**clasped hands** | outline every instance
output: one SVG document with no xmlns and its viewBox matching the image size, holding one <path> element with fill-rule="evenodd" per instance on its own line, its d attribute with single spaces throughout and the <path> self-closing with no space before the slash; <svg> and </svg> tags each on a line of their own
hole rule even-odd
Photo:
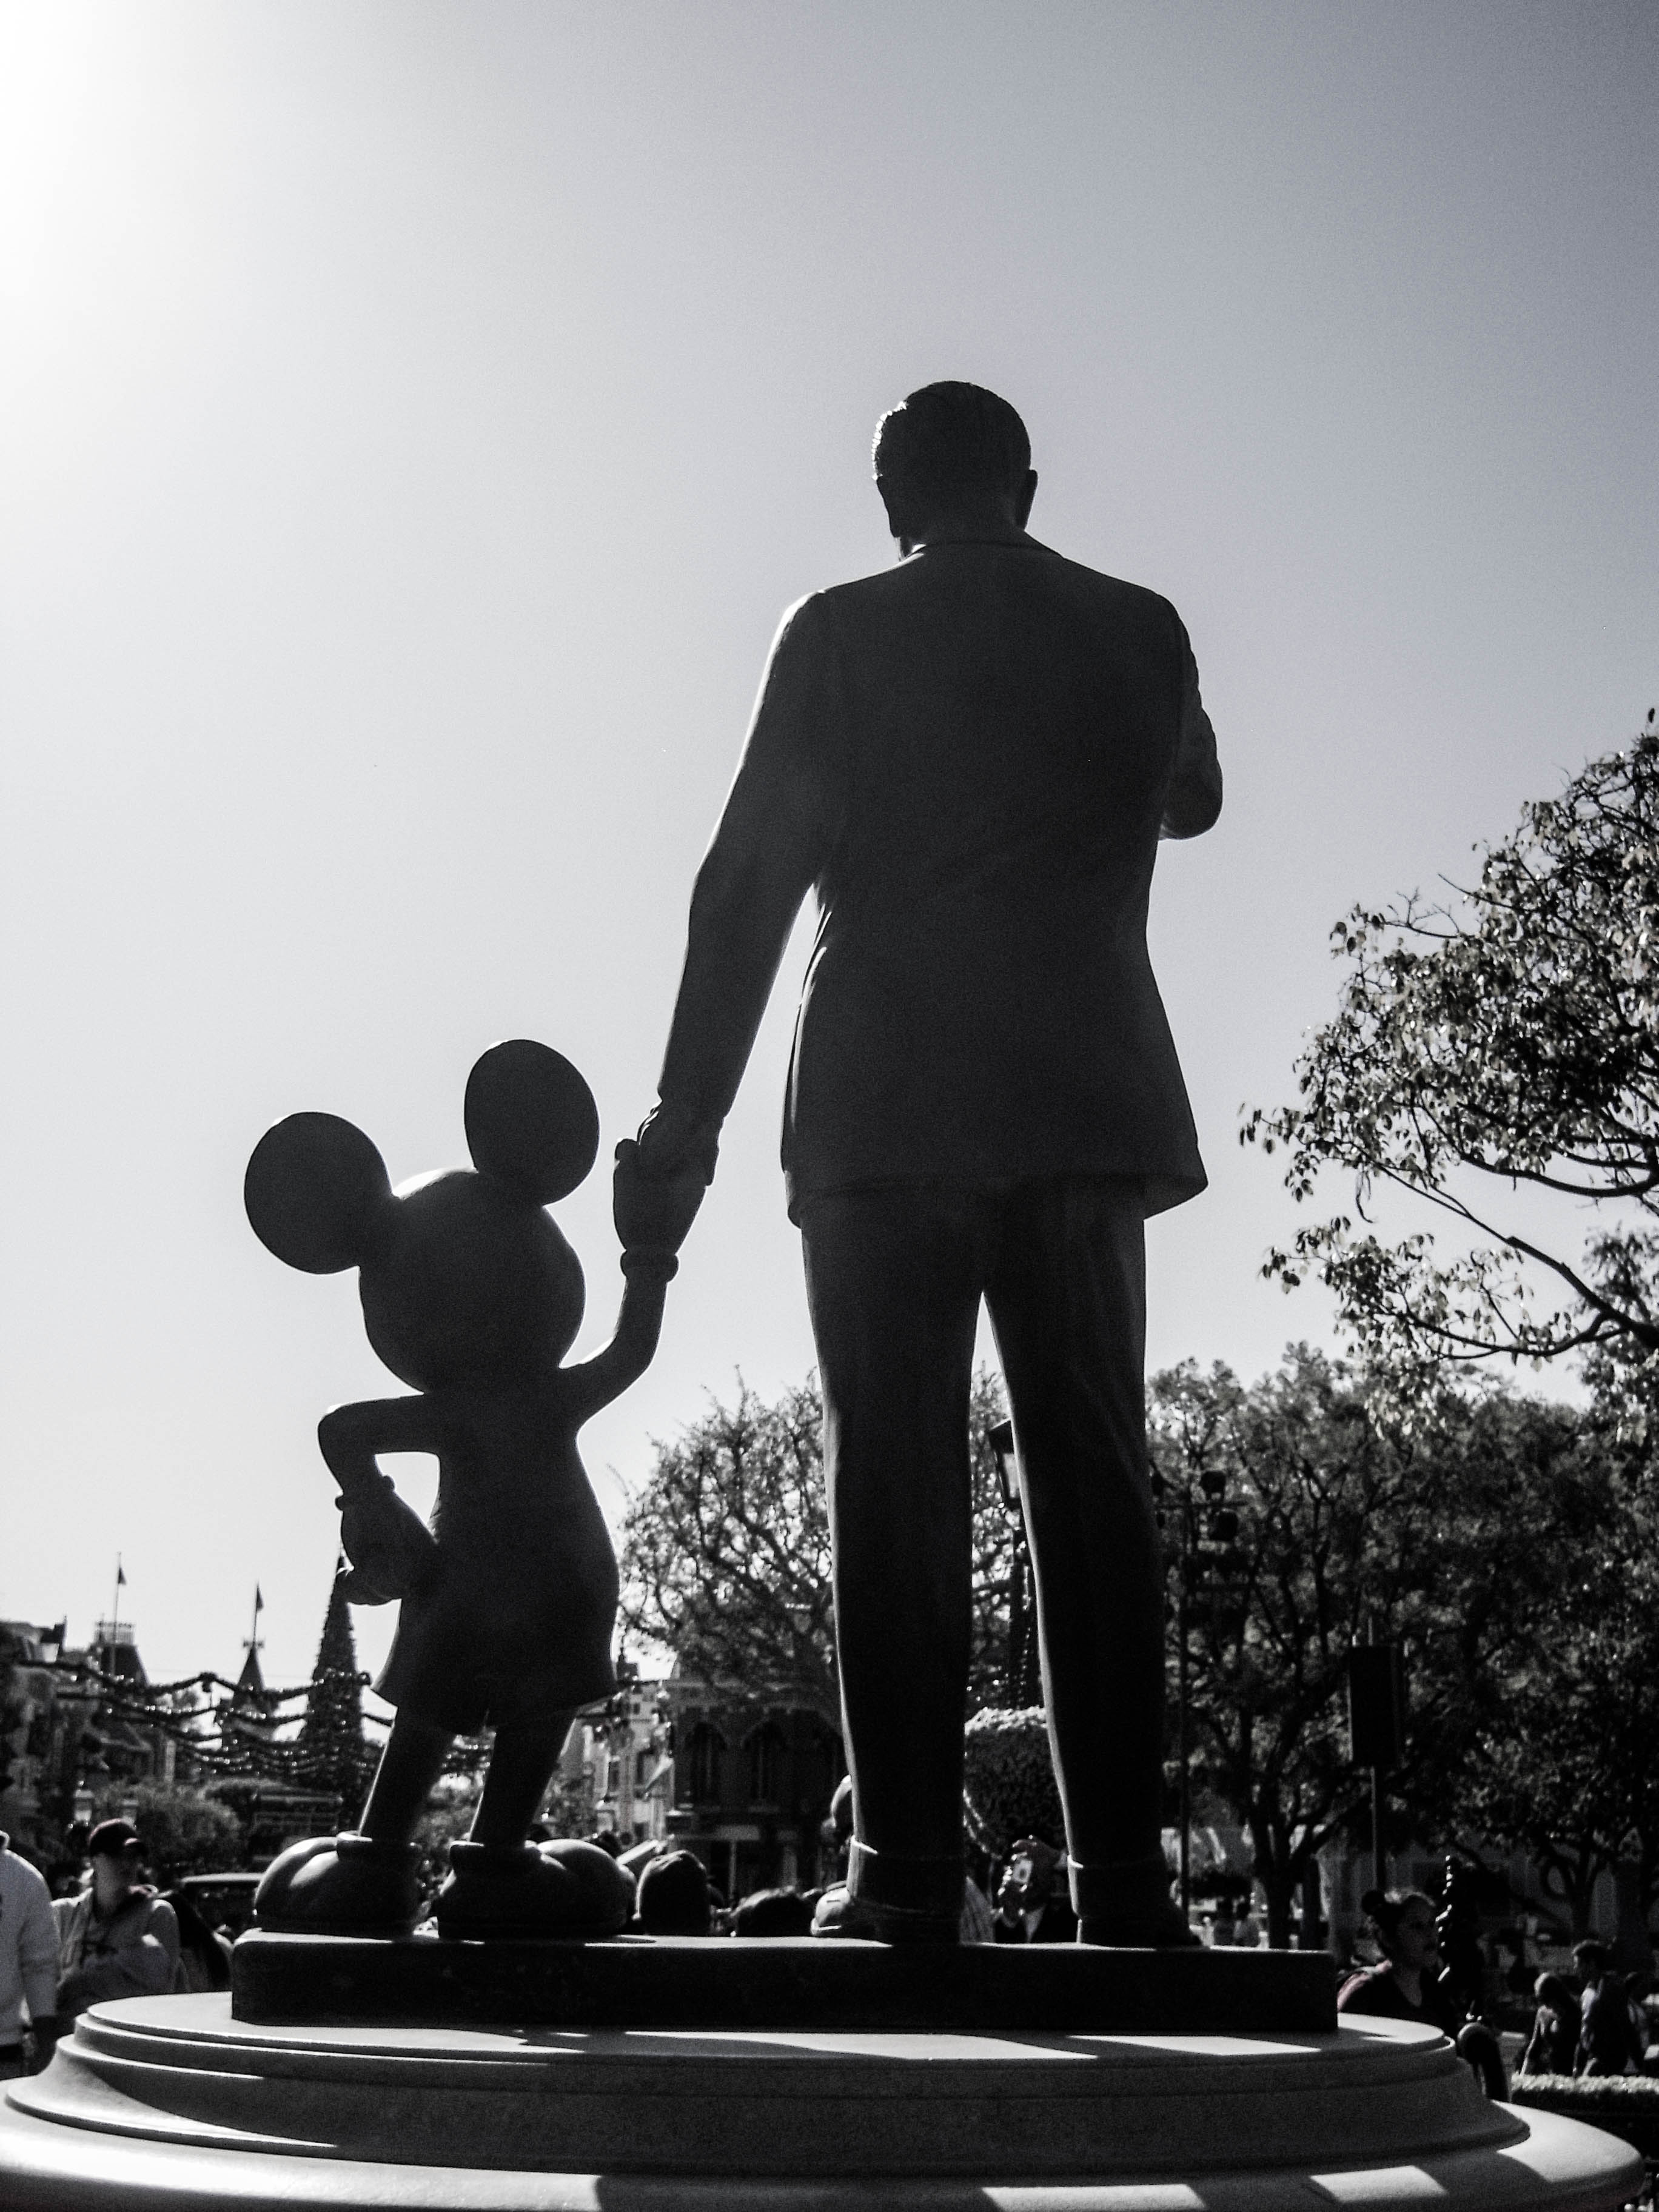
<svg viewBox="0 0 1659 2212">
<path fill-rule="evenodd" d="M 623 1266 L 626 1272 L 656 1272 L 668 1277 L 676 1270 L 678 1250 L 693 1223 L 714 1170 L 718 1148 L 718 1129 L 692 1118 L 685 1110 L 664 1101 L 647 1119 L 636 1139 L 623 1139 L 616 1147 L 613 1186 L 613 1220 L 623 1249 Z"/>
</svg>

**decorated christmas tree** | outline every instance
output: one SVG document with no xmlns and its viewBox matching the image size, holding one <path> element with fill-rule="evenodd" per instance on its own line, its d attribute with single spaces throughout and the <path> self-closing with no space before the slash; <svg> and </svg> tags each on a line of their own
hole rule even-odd
<svg viewBox="0 0 1659 2212">
<path fill-rule="evenodd" d="M 334 1791 L 341 1799 L 343 1816 L 349 1819 L 356 1814 L 374 1756 L 364 1740 L 359 1674 L 349 1612 L 337 1571 L 327 1610 L 298 1743 L 300 1777 L 307 1787 Z"/>
</svg>

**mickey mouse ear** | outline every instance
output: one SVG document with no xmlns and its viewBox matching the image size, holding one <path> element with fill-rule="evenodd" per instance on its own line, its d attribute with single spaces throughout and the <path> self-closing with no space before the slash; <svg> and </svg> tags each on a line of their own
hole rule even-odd
<svg viewBox="0 0 1659 2212">
<path fill-rule="evenodd" d="M 516 1187 L 540 1205 L 550 1204 L 574 1190 L 588 1174 L 597 1156 L 599 1130 L 597 1109 L 589 1087 L 577 1069 L 558 1052 L 532 1040 L 512 1040 L 490 1048 L 477 1062 L 467 1082 L 465 1103 L 465 1125 L 470 1152 L 479 1171 Z"/>
<path fill-rule="evenodd" d="M 245 1180 L 245 1206 L 254 1232 L 275 1255 L 296 1268 L 319 1274 L 338 1272 L 359 1263 L 373 1242 L 377 1212 L 392 1201 L 389 1176 L 379 1152 L 366 1134 L 340 1117 L 321 1113 L 300 1113 L 283 1119 L 264 1135 L 250 1159 Z"/>
</svg>

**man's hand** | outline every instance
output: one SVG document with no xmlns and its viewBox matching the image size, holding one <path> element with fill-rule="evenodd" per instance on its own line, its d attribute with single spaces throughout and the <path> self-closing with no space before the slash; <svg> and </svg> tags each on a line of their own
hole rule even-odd
<svg viewBox="0 0 1659 2212">
<path fill-rule="evenodd" d="M 343 1546 L 354 1570 L 342 1579 L 341 1588 L 349 1602 L 362 1605 L 384 1603 L 413 1595 L 425 1587 L 436 1566 L 437 1547 L 433 1536 L 412 1510 L 398 1497 L 389 1478 L 381 1475 L 377 1481 L 356 1486 L 341 1500 Z"/>
<path fill-rule="evenodd" d="M 667 1257 L 676 1254 L 692 1224 L 714 1170 L 718 1147 L 718 1131 L 691 1121 L 682 1110 L 663 1103 L 647 1118 L 637 1139 L 624 1139 L 617 1146 L 612 1217 L 625 1253 L 651 1252 Z"/>
<path fill-rule="evenodd" d="M 692 1224 L 708 1186 L 699 1169 L 683 1167 L 667 1176 L 649 1173 L 642 1164 L 642 1147 L 635 1139 L 623 1139 L 617 1146 L 613 1190 L 613 1218 L 625 1255 L 648 1253 L 666 1258 L 676 1254 Z"/>
</svg>

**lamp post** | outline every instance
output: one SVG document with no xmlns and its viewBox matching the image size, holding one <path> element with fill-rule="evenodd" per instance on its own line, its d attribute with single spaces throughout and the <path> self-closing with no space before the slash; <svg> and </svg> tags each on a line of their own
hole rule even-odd
<svg viewBox="0 0 1659 2212">
<path fill-rule="evenodd" d="M 1018 1484 L 1018 1458 L 1012 1421 L 1005 1420 L 992 1425 L 987 1436 L 994 1460 L 1000 1497 L 1010 1534 L 1011 1559 L 1008 1579 L 1009 1631 L 1006 1680 L 1010 1705 L 1019 1709 L 1042 1702 L 1033 1576 L 1029 1544 Z"/>
<path fill-rule="evenodd" d="M 1407 1700 L 1402 1651 L 1399 1645 L 1377 1640 L 1372 1623 L 1367 1621 L 1364 1642 L 1356 1640 L 1347 1657 L 1351 1763 L 1370 1772 L 1370 1818 L 1374 1886 L 1381 1891 L 1388 1888 L 1388 1867 L 1384 1828 L 1384 1779 L 1402 1758 Z"/>
<path fill-rule="evenodd" d="M 1240 1526 L 1238 1514 L 1225 1504 L 1226 1476 L 1221 1470 L 1205 1468 L 1196 1474 L 1196 1491 L 1191 1482 L 1173 1492 L 1179 1542 L 1178 1589 L 1173 1608 L 1177 1636 L 1178 1787 L 1178 1849 L 1180 1905 L 1184 1917 L 1190 1910 L 1191 1893 L 1190 1671 L 1188 1631 L 1194 1619 L 1207 1611 L 1213 1620 L 1222 1602 L 1242 1593 L 1243 1559 L 1236 1545 Z M 1168 1516 L 1162 1502 L 1171 1498 L 1171 1486 L 1154 1469 L 1151 1480 L 1160 1529 L 1167 1529 Z"/>
</svg>

